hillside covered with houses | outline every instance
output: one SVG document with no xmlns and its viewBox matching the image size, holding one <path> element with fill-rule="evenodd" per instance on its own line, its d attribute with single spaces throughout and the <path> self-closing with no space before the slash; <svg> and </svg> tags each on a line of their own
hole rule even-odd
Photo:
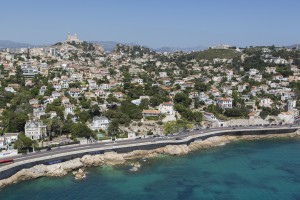
<svg viewBox="0 0 300 200">
<path fill-rule="evenodd" d="M 47 47 L 37 48 L 3 49 L 0 53 L 0 149 L 15 148 L 21 150 L 31 147 L 39 148 L 49 145 L 65 144 L 80 141 L 84 137 L 88 141 L 168 134 L 194 129 L 233 126 L 265 126 L 279 124 L 290 124 L 299 123 L 300 95 L 300 51 L 296 49 L 284 48 L 276 46 L 239 48 L 226 45 L 216 46 L 204 51 L 190 52 L 159 53 L 141 46 L 116 45 L 113 52 L 105 52 L 101 46 L 79 40 L 77 36 L 68 34 L 66 40 Z"/>
</svg>

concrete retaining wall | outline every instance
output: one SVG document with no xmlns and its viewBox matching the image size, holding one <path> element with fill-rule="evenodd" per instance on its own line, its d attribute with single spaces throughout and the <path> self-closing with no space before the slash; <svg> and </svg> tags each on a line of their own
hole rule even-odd
<svg viewBox="0 0 300 200">
<path fill-rule="evenodd" d="M 113 151 L 120 153 L 127 153 L 136 150 L 150 150 L 162 147 L 169 145 L 190 144 L 196 140 L 204 140 L 210 137 L 216 136 L 229 135 L 256 135 L 279 134 L 283 134 L 292 133 L 298 130 L 295 128 L 289 128 L 291 129 L 261 130 L 251 130 L 237 131 L 233 130 L 229 132 L 225 131 L 227 132 L 221 131 L 209 134 L 205 134 L 192 137 L 194 138 L 189 139 L 169 141 L 159 141 L 152 143 L 145 144 L 137 146 L 117 147 L 112 147 L 108 150 Z M 43 164 L 47 165 L 53 163 L 58 162 L 62 162 L 84 156 L 88 154 L 93 155 L 98 154 L 102 154 L 106 151 L 102 150 L 92 150 L 84 153 L 80 153 L 58 157 L 51 159 L 45 159 L 40 161 L 36 161 L 25 164 L 21 164 L 19 165 L 0 172 L 0 180 L 3 179 L 8 178 L 22 169 L 32 167 L 36 165 Z"/>
<path fill-rule="evenodd" d="M 259 135 L 278 134 L 286 134 L 291 133 L 297 131 L 297 129 L 280 129 L 276 130 L 265 130 L 245 131 L 240 131 L 224 132 L 220 132 L 208 135 L 199 135 L 199 136 L 187 141 L 178 141 L 170 142 L 162 144 L 152 144 L 141 146 L 130 147 L 122 148 L 116 148 L 113 150 L 119 153 L 126 153 L 130 152 L 134 150 L 150 150 L 158 148 L 167 146 L 168 145 L 173 145 L 186 144 L 188 145 L 196 140 L 204 140 L 211 137 L 216 136 L 230 135 L 234 136 L 249 135 Z"/>
</svg>

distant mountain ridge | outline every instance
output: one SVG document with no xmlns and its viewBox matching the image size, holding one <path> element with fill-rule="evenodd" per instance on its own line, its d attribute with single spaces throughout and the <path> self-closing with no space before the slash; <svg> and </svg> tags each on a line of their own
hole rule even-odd
<svg viewBox="0 0 300 200">
<path fill-rule="evenodd" d="M 106 51 L 113 51 L 116 45 L 118 44 L 122 44 L 132 46 L 143 46 L 149 48 L 154 51 L 159 52 L 172 52 L 181 51 L 185 52 L 198 51 L 202 51 L 208 49 L 207 47 L 199 45 L 200 46 L 189 47 L 183 48 L 185 47 L 165 47 L 155 48 L 147 47 L 147 46 L 134 43 L 125 43 L 114 41 L 89 41 L 89 42 L 101 45 L 104 49 Z M 35 47 L 39 47 L 48 46 L 46 45 L 35 45 L 27 43 L 18 42 L 7 40 L 0 40 L 0 49 L 7 48 L 22 48 Z M 284 46 L 287 48 L 297 48 L 297 46 L 300 50 L 300 44 L 292 44 L 294 45 L 290 45 Z"/>
<path fill-rule="evenodd" d="M 36 46 L 31 44 L 26 43 L 16 42 L 8 40 L 0 40 L 0 49 L 5 48 L 26 48 Z"/>
<path fill-rule="evenodd" d="M 292 44 L 294 45 L 284 46 L 287 48 L 299 48 L 300 50 L 300 44 Z"/>
<path fill-rule="evenodd" d="M 179 47 L 167 47 L 155 48 L 147 47 L 147 46 L 134 43 L 125 43 L 114 41 L 89 41 L 89 42 L 101 45 L 104 49 L 106 51 L 113 51 L 116 45 L 118 44 L 122 44 L 132 46 L 144 46 L 151 49 L 151 50 L 159 52 L 172 52 L 179 51 L 188 52 L 195 51 L 199 51 L 207 49 L 206 47 L 202 46 L 198 46 L 185 48 Z M 22 48 L 35 47 L 48 46 L 46 45 L 35 45 L 27 43 L 24 43 L 7 40 L 0 40 L 0 49 L 7 48 Z"/>
<path fill-rule="evenodd" d="M 200 45 L 199 46 L 191 47 L 181 48 L 183 47 L 163 47 L 155 49 L 154 50 L 158 52 L 172 52 L 181 51 L 185 52 L 200 51 L 205 50 L 208 48 Z"/>
</svg>

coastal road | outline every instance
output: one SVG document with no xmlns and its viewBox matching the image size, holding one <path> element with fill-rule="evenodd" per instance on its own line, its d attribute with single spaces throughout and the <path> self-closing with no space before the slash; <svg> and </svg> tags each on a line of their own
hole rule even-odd
<svg viewBox="0 0 300 200">
<path fill-rule="evenodd" d="M 275 130 L 281 128 L 293 128 L 293 129 L 297 128 L 299 129 L 300 127 L 292 126 L 269 126 L 265 127 L 259 126 L 252 126 L 250 127 L 229 127 L 209 129 L 203 129 L 190 131 L 167 137 L 160 138 L 148 137 L 139 139 L 127 140 L 123 140 L 112 142 L 114 141 L 108 142 L 100 142 L 89 144 L 79 145 L 81 144 L 66 146 L 56 147 L 49 151 L 33 152 L 34 153 L 16 155 L 5 159 L 14 159 L 14 163 L 22 162 L 33 159 L 43 157 L 53 156 L 59 154 L 77 151 L 80 150 L 86 150 L 98 148 L 103 147 L 111 148 L 115 148 L 119 146 L 130 145 L 141 145 L 144 143 L 155 142 L 157 143 L 165 141 L 166 142 L 170 141 L 171 142 L 175 140 L 183 140 L 188 137 L 198 136 L 200 135 L 212 133 L 218 131 L 226 131 L 230 130 L 235 131 L 258 130 L 262 130 L 266 129 L 268 130 L 273 129 Z"/>
</svg>

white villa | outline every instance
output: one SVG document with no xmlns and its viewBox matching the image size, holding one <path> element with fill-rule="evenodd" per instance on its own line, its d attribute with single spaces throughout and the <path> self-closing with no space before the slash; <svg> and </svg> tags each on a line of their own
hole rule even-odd
<svg viewBox="0 0 300 200">
<path fill-rule="evenodd" d="M 174 114 L 173 104 L 174 105 L 172 102 L 165 102 L 161 104 L 160 103 L 158 110 L 159 110 L 161 114 L 172 115 Z"/>
<path fill-rule="evenodd" d="M 71 104 L 65 104 L 64 107 L 64 117 L 67 118 L 68 114 L 74 115 L 74 112 L 75 106 Z"/>
<path fill-rule="evenodd" d="M 70 96 L 74 98 L 79 98 L 80 96 L 80 89 L 78 88 L 71 88 L 69 91 Z"/>
<path fill-rule="evenodd" d="M 109 119 L 107 117 L 103 116 L 96 116 L 92 118 L 94 119 L 93 120 L 91 124 L 90 125 L 90 129 L 95 130 L 101 130 L 99 129 L 106 130 L 108 127 L 109 123 Z"/>
<path fill-rule="evenodd" d="M 45 125 L 40 121 L 38 121 L 30 120 L 26 122 L 25 127 L 25 135 L 29 138 L 35 140 L 41 139 L 45 137 L 46 135 L 46 125 Z"/>
<path fill-rule="evenodd" d="M 218 98 L 217 101 L 218 106 L 222 108 L 223 109 L 228 109 L 232 108 L 232 104 L 233 102 L 231 98 L 227 97 L 225 98 Z"/>
</svg>

